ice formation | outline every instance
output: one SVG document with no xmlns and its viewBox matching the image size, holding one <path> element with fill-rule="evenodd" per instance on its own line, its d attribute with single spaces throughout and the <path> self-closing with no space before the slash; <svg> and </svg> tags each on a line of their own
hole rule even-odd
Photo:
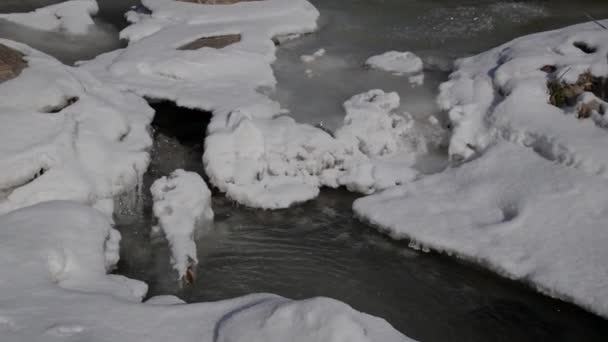
<svg viewBox="0 0 608 342">
<path fill-rule="evenodd" d="M 196 173 L 179 169 L 175 171 L 168 177 L 161 177 L 153 183 L 150 190 L 152 194 L 154 203 L 153 207 L 154 215 L 158 218 L 159 225 L 169 242 L 172 254 L 172 262 L 181 280 L 186 276 L 189 268 L 198 263 L 196 245 L 193 239 L 194 232 L 198 225 L 202 225 L 212 220 L 214 215 L 211 205 L 211 193 L 203 179 Z"/>
<path fill-rule="evenodd" d="M 325 55 L 326 51 L 324 50 L 326 49 L 320 48 L 311 55 L 304 55 L 300 56 L 300 59 L 305 63 L 311 63 L 315 61 L 316 59 L 321 57 Z"/>
<path fill-rule="evenodd" d="M 423 68 L 423 60 L 412 52 L 389 51 L 382 54 L 370 57 L 365 63 L 368 66 L 373 68 L 398 74 L 413 74 L 422 72 Z"/>
<path fill-rule="evenodd" d="M 91 16 L 96 15 L 99 9 L 96 0 L 71 0 L 44 7 L 28 13 L 20 13 L 0 14 L 0 18 L 17 24 L 44 31 L 64 31 L 71 34 L 86 34 L 94 22 Z"/>
<path fill-rule="evenodd" d="M 604 125 L 605 98 L 588 91 L 573 99 L 573 103 L 562 108 L 551 104 L 548 84 L 556 80 L 561 84 L 578 83 L 582 74 L 604 80 L 608 74 L 608 33 L 596 23 L 589 23 L 523 37 L 479 55 L 459 60 L 449 81 L 442 85 L 439 103 L 449 114 L 454 129 L 448 150 L 454 165 L 446 171 L 355 201 L 355 212 L 395 238 L 408 238 L 421 245 L 461 256 L 487 266 L 509 277 L 530 283 L 544 292 L 579 305 L 608 318 L 608 254 L 605 247 L 608 242 L 608 183 L 606 179 L 608 134 Z M 581 108 L 596 100 L 596 107 Z"/>
<path fill-rule="evenodd" d="M 3 171 L 0 177 L 0 214 L 43 201 L 61 199 L 82 202 L 103 208 L 111 213 L 112 197 L 136 186 L 148 165 L 149 157 L 147 150 L 153 142 L 146 129 L 153 116 L 153 111 L 144 100 L 137 96 L 117 91 L 95 79 L 86 71 L 64 65 L 53 58 L 23 45 L 0 39 L 0 43 L 22 53 L 28 65 L 17 78 L 0 83 L 0 167 Z"/>
</svg>

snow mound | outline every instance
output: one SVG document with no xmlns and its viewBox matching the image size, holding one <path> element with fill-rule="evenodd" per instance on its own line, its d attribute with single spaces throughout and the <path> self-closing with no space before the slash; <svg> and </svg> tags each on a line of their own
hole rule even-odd
<svg viewBox="0 0 608 342">
<path fill-rule="evenodd" d="M 0 214 L 22 207 L 49 200 L 72 200 L 97 206 L 111 212 L 112 197 L 136 186 L 148 165 L 149 156 L 146 151 L 152 144 L 147 127 L 154 113 L 144 100 L 134 95 L 119 92 L 101 83 L 85 71 L 67 66 L 44 54 L 20 44 L 5 40 L 0 40 L 4 44 L 24 54 L 29 65 L 18 77 L 0 84 L 0 167 L 3 171 L 0 177 Z"/>
<path fill-rule="evenodd" d="M 386 231 L 394 238 L 408 238 L 423 246 L 458 255 L 490 267 L 511 278 L 529 282 L 548 294 L 573 302 L 608 318 L 608 251 L 605 247 L 608 242 L 608 230 L 605 223 L 608 218 L 608 182 L 602 178 L 583 175 L 577 170 L 562 167 L 540 157 L 531 150 L 505 141 L 490 148 L 479 158 L 439 174 L 356 201 L 353 208 L 357 214 Z"/>
<path fill-rule="evenodd" d="M 181 280 L 185 277 L 187 272 L 198 262 L 195 242 L 193 240 L 194 231 L 198 224 L 211 221 L 214 215 L 211 205 L 211 193 L 203 179 L 196 173 L 178 169 L 168 177 L 162 177 L 156 180 L 150 188 L 154 203 L 153 208 L 154 214 L 157 218 L 160 226 L 169 242 L 172 253 L 172 262 Z"/>
<path fill-rule="evenodd" d="M 79 35 L 87 33 L 91 25 L 95 25 L 91 16 L 96 15 L 99 9 L 96 0 L 72 0 L 40 8 L 28 13 L 20 13 L 0 14 L 0 18 L 17 24 L 44 31 L 65 31 L 71 34 L 75 34 Z"/>
<path fill-rule="evenodd" d="M 275 295 L 259 294 L 211 303 L 183 304 L 175 297 L 152 298 L 148 304 L 138 302 L 146 293 L 146 284 L 120 276 L 106 274 L 118 260 L 118 242 L 121 235 L 111 227 L 108 218 L 91 208 L 72 202 L 55 201 L 43 203 L 0 216 L 0 299 L 2 306 L 0 313 L 0 336 L 5 340 L 13 342 L 25 342 L 65 340 L 151 342 L 172 341 L 183 342 L 206 341 L 223 341 L 244 342 L 257 341 L 282 342 L 287 340 L 321 342 L 366 341 L 411 341 L 394 329 L 385 321 L 356 311 L 345 304 L 327 298 L 293 301 Z"/>
<path fill-rule="evenodd" d="M 440 107 L 447 111 L 454 127 L 449 149 L 449 154 L 457 159 L 469 158 L 479 153 L 499 135 L 519 144 L 532 147 L 544 157 L 592 174 L 608 174 L 608 156 L 604 148 L 608 143 L 608 136 L 601 120 L 578 120 L 572 108 L 559 108 L 549 104 L 548 81 L 557 80 L 572 83 L 576 82 L 581 74 L 588 72 L 592 75 L 605 78 L 608 74 L 608 37 L 606 30 L 593 23 L 588 23 L 523 37 L 476 56 L 459 60 L 449 81 L 441 85 L 441 92 L 438 100 Z"/>
<path fill-rule="evenodd" d="M 224 342 L 233 341 L 263 342 L 274 341 L 281 342 L 285 341 L 302 342 L 316 341 L 339 342 L 411 341 L 395 331 L 387 328 L 383 320 L 367 315 L 353 315 L 355 312 L 345 304 L 331 299 L 323 298 L 314 298 L 296 302 L 286 301 L 282 303 L 275 301 L 267 302 L 237 314 L 223 325 L 218 341 Z"/>
<path fill-rule="evenodd" d="M 344 184 L 354 191 L 369 193 L 412 180 L 418 175 L 412 168 L 418 154 L 426 152 L 426 139 L 418 133 L 411 117 L 398 115 L 393 112 L 400 105 L 397 93 L 386 93 L 381 90 L 373 90 L 356 96 L 345 102 L 346 115 L 343 127 L 336 131 L 335 137 L 319 128 L 304 124 L 299 124 L 287 116 L 280 116 L 273 119 L 255 119 L 240 113 L 232 113 L 229 118 L 231 129 L 218 130 L 207 138 L 206 144 L 215 148 L 207 148 L 204 155 L 204 163 L 211 182 L 237 202 L 253 207 L 269 209 L 285 208 L 293 204 L 315 198 L 322 186 L 336 187 Z"/>
<path fill-rule="evenodd" d="M 343 151 L 336 142 L 328 133 L 308 125 L 296 123 L 291 117 L 283 116 L 273 119 L 252 119 L 234 114 L 230 118 L 237 121 L 232 129 L 219 130 L 206 138 L 206 144 L 215 148 L 207 148 L 204 155 L 204 163 L 211 182 L 230 197 L 238 202 L 249 206 L 270 209 L 285 208 L 292 204 L 309 200 L 317 196 L 321 185 L 327 182 L 335 182 L 335 168 L 341 161 Z"/>
<path fill-rule="evenodd" d="M 398 74 L 409 74 L 422 72 L 423 68 L 423 60 L 411 52 L 388 51 L 382 54 L 370 57 L 365 63 L 368 67 Z"/>
<path fill-rule="evenodd" d="M 414 180 L 418 176 L 418 172 L 413 168 L 417 155 L 426 153 L 428 143 L 421 130 L 414 122 L 413 118 L 409 114 L 401 115 L 394 113 L 400 103 L 400 99 L 397 93 L 393 92 L 389 93 L 376 89 L 354 96 L 344 103 L 346 114 L 343 126 L 338 129 L 335 134 L 336 139 L 344 146 L 347 157 L 343 167 L 344 171 L 339 180 L 339 184 L 347 186 L 348 190 L 369 194 L 373 192 Z"/>
</svg>

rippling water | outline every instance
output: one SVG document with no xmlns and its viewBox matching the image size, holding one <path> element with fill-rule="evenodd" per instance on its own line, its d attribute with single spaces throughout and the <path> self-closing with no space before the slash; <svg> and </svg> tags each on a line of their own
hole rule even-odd
<svg viewBox="0 0 608 342">
<path fill-rule="evenodd" d="M 328 296 L 344 301 L 358 309 L 384 318 L 409 336 L 426 341 L 605 341 L 608 334 L 608 322 L 575 307 L 540 295 L 520 284 L 506 280 L 473 266 L 448 257 L 409 249 L 407 242 L 392 241 L 354 218 L 350 208 L 355 195 L 342 190 L 324 190 L 318 199 L 288 210 L 274 211 L 251 210 L 234 204 L 219 194 L 215 194 L 213 202 L 216 219 L 212 227 L 200 227 L 196 238 L 200 260 L 196 284 L 181 288 L 170 265 L 167 241 L 161 236 L 151 235 L 152 217 L 149 184 L 179 167 L 202 173 L 202 134 L 208 118 L 206 113 L 178 110 L 167 104 L 158 104 L 153 161 L 137 196 L 124 197 L 116 217 L 117 227 L 123 233 L 121 262 L 116 272 L 148 282 L 151 295 L 175 294 L 190 302 L 218 300 L 255 292 L 270 292 L 293 298 Z M 479 52 L 522 34 L 561 26 L 585 20 L 584 11 L 596 17 L 608 17 L 606 0 L 567 1 L 363 0 L 312 0 L 322 13 L 320 32 L 281 45 L 275 68 L 280 87 L 273 95 L 301 121 L 316 123 L 323 121 L 329 127 L 337 125 L 343 116 L 341 103 L 351 95 L 373 88 L 398 91 L 402 98 L 402 108 L 422 118 L 436 111 L 434 101 L 438 84 L 446 77 L 450 62 L 455 58 Z M 116 35 L 125 24 L 122 14 L 135 0 L 100 0 L 100 40 L 26 30 L 0 22 L 0 36 L 21 40 L 54 55 L 68 63 L 123 46 Z M 414 51 L 425 59 L 427 76 L 424 86 L 413 87 L 403 78 L 364 69 L 360 66 L 368 56 L 392 49 Z M 0 12 L 31 10 L 39 5 L 60 2 L 51 0 L 1 0 Z M 322 46 L 328 54 L 311 65 L 303 65 L 298 56 L 311 53 Z M 312 78 L 305 75 L 306 68 L 313 69 Z"/>
</svg>

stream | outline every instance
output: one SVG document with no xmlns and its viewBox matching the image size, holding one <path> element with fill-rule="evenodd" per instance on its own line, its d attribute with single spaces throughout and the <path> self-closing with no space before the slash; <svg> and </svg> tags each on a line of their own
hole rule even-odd
<svg viewBox="0 0 608 342">
<path fill-rule="evenodd" d="M 115 217 L 116 227 L 122 233 L 121 258 L 116 273 L 144 281 L 150 286 L 148 295 L 173 294 L 188 302 L 214 301 L 257 292 L 268 292 L 295 299 L 324 296 L 344 301 L 356 309 L 385 319 L 409 337 L 424 341 L 605 341 L 608 336 L 608 322 L 575 306 L 541 295 L 524 284 L 505 279 L 478 267 L 444 255 L 415 249 L 405 241 L 393 241 L 352 216 L 351 204 L 358 196 L 343 189 L 323 190 L 318 199 L 285 210 L 267 211 L 250 209 L 236 204 L 218 193 L 214 193 L 213 206 L 216 216 L 212 226 L 200 227 L 196 237 L 199 262 L 196 283 L 182 287 L 169 261 L 170 253 L 164 236 L 152 234 L 153 219 L 149 187 L 153 181 L 179 168 L 204 173 L 202 164 L 203 134 L 209 121 L 209 113 L 179 108 L 170 103 L 154 103 L 157 114 L 153 123 L 155 140 L 150 167 L 139 190 L 120 198 Z M 447 78 L 453 59 L 483 51 L 521 35 L 589 20 L 587 16 L 608 18 L 606 0 L 575 2 L 582 12 L 572 11 L 572 1 L 412 0 L 312 0 L 322 14 L 319 32 L 281 43 L 274 66 L 279 86 L 270 95 L 286 107 L 297 120 L 334 129 L 339 125 L 344 115 L 341 104 L 351 96 L 375 88 L 398 92 L 402 101 L 400 110 L 410 112 L 417 120 L 427 120 L 429 115 L 441 116 L 434 101 L 439 84 Z M 136 0 L 98 0 L 101 8 L 97 28 L 86 37 L 71 37 L 61 33 L 42 33 L 0 21 L 0 36 L 25 42 L 68 63 L 91 58 L 100 53 L 125 46 L 118 38 L 118 32 L 127 24 L 121 16 Z M 425 60 L 425 80 L 423 85 L 411 85 L 406 78 L 363 68 L 366 57 L 389 50 L 413 51 Z M 60 1 L 44 0 L 1 0 L 0 12 L 25 11 Z M 327 53 L 310 64 L 303 63 L 299 56 L 313 53 L 323 47 Z M 438 150 L 437 162 L 444 158 Z"/>
</svg>

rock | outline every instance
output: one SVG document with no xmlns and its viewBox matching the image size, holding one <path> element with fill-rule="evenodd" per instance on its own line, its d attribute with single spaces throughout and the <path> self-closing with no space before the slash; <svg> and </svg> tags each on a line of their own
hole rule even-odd
<svg viewBox="0 0 608 342">
<path fill-rule="evenodd" d="M 0 44 L 0 83 L 9 80 L 18 76 L 21 72 L 21 71 L 27 67 L 27 62 L 23 59 L 24 55 L 20 52 L 13 49 L 5 45 Z"/>
<path fill-rule="evenodd" d="M 241 34 L 233 34 L 231 35 L 226 35 L 210 37 L 203 37 L 182 46 L 177 49 L 179 50 L 196 50 L 205 47 L 220 49 L 227 46 L 241 41 Z"/>
</svg>

